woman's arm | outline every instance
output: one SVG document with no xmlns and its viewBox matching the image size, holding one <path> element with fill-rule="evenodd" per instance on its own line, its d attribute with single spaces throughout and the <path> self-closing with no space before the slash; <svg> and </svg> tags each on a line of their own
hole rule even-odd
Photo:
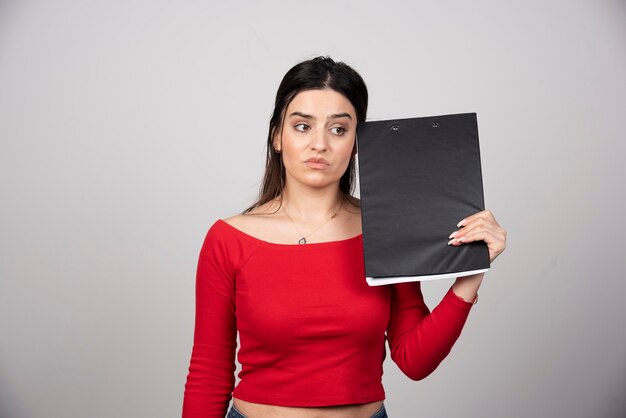
<svg viewBox="0 0 626 418">
<path fill-rule="evenodd" d="M 453 293 L 451 288 L 439 304 L 430 312 L 423 299 L 420 282 L 411 282 L 392 285 L 391 314 L 387 334 L 392 359 L 406 375 L 413 380 L 420 380 L 432 373 L 448 354 L 461 333 L 462 329 L 469 314 L 472 304 L 463 300 Z"/>
<path fill-rule="evenodd" d="M 419 282 L 393 285 L 392 290 L 391 316 L 387 334 L 392 358 L 406 375 L 413 380 L 420 380 L 432 373 L 447 355 L 460 335 L 471 308 L 477 297 L 477 293 L 485 273 L 473 275 L 457 278 L 454 284 L 434 310 L 430 312 L 424 302 Z M 506 231 L 499 226 L 490 211 L 482 211 L 463 220 L 458 225 L 460 229 L 452 234 L 450 244 L 456 246 L 475 241 L 484 240 L 488 246 L 491 262 L 505 249 Z"/>
<path fill-rule="evenodd" d="M 198 264 L 196 284 L 196 312 L 194 340 L 183 404 L 183 418 L 209 417 L 224 418 L 234 386 L 236 338 L 235 303 L 233 271 L 224 240 L 213 226 L 208 233 L 201 251 Z"/>
</svg>

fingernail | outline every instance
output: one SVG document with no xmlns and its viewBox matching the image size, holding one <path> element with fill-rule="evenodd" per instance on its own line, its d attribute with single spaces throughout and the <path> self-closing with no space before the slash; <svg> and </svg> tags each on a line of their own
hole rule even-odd
<svg viewBox="0 0 626 418">
<path fill-rule="evenodd" d="M 457 227 L 459 227 L 463 226 L 465 220 L 466 219 L 462 220 L 457 224 Z"/>
<path fill-rule="evenodd" d="M 450 239 L 456 236 L 458 232 L 459 231 L 457 231 L 453 232 L 451 235 L 450 233 L 449 239 Z"/>
<path fill-rule="evenodd" d="M 452 243 L 456 241 L 456 239 L 451 239 L 448 243 L 447 245 L 451 245 Z"/>
</svg>

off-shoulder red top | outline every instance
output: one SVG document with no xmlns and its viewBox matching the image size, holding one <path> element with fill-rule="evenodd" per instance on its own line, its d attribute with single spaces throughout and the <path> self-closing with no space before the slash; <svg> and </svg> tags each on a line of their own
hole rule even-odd
<svg viewBox="0 0 626 418">
<path fill-rule="evenodd" d="M 391 357 L 406 375 L 416 381 L 430 374 L 447 355 L 460 334 L 472 305 L 455 296 L 450 290 L 431 314 L 424 303 L 419 282 L 371 287 L 365 281 L 361 235 L 338 241 L 300 245 L 274 244 L 250 236 L 219 219 L 209 230 L 200 253 L 196 285 L 196 316 L 194 342 L 183 402 L 183 418 L 225 417 L 231 395 L 246 401 L 273 405 L 306 407 L 364 403 L 383 400 L 385 396 L 381 380 L 385 355 L 385 338 L 389 343 Z M 238 359 L 242 366 L 239 384 L 235 387 L 235 357 L 238 332 L 240 343 Z"/>
</svg>

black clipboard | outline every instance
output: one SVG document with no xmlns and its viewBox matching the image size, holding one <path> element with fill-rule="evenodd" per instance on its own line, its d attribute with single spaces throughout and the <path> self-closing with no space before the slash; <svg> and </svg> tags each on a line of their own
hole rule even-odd
<svg viewBox="0 0 626 418">
<path fill-rule="evenodd" d="M 362 122 L 358 127 L 357 138 L 365 271 L 368 284 L 377 285 L 422 280 L 429 280 L 464 276 L 489 270 L 489 254 L 485 242 L 468 243 L 457 247 L 447 245 L 449 234 L 455 230 L 458 222 L 468 216 L 484 209 L 484 200 L 476 113 Z"/>
</svg>

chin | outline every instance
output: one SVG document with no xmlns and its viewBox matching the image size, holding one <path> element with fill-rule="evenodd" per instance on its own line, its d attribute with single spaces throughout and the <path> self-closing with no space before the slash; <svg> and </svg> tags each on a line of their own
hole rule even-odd
<svg viewBox="0 0 626 418">
<path fill-rule="evenodd" d="M 287 183 L 291 182 L 300 184 L 304 186 L 319 189 L 334 186 L 338 187 L 340 179 L 344 172 L 338 172 L 335 170 L 299 170 L 295 171 L 287 170 Z"/>
<path fill-rule="evenodd" d="M 316 188 L 325 188 L 329 187 L 334 186 L 338 187 L 340 178 L 328 178 L 328 176 L 308 176 L 308 178 L 300 179 L 299 182 L 309 187 Z"/>
</svg>

